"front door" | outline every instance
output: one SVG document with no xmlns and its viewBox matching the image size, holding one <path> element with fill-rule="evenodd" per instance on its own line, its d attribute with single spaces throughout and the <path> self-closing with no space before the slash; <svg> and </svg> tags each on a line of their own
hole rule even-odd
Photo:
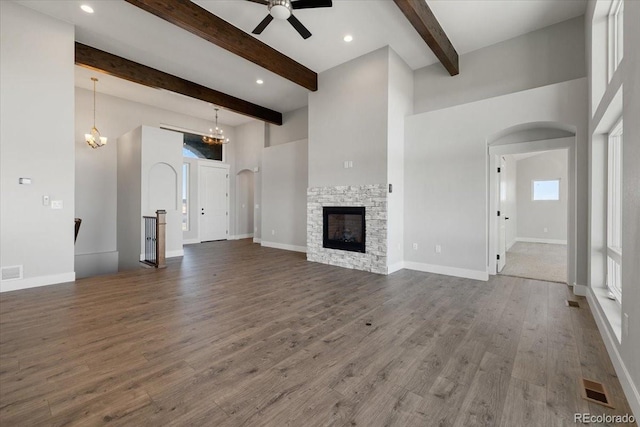
<svg viewBox="0 0 640 427">
<path fill-rule="evenodd" d="M 227 220 L 228 218 L 228 169 L 224 167 L 220 167 L 213 165 L 200 164 L 199 169 L 199 228 L 200 241 L 225 240 L 228 236 Z"/>
</svg>

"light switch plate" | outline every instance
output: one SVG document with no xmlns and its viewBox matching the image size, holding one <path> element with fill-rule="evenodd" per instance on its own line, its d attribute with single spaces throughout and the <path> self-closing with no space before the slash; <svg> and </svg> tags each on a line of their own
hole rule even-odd
<svg viewBox="0 0 640 427">
<path fill-rule="evenodd" d="M 63 209 L 63 201 L 61 200 L 55 200 L 51 201 L 51 209 Z"/>
</svg>

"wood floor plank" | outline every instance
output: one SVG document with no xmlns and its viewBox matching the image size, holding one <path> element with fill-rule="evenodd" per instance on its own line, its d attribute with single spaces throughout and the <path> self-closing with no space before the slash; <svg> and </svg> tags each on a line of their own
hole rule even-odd
<svg viewBox="0 0 640 427">
<path fill-rule="evenodd" d="M 405 270 L 386 276 L 307 262 L 303 254 L 268 248 L 243 240 L 185 246 L 185 258 L 170 259 L 166 270 L 140 269 L 63 284 L 0 294 L 0 425 L 232 426 L 251 425 L 277 426 L 476 425 L 572 425 L 574 412 L 621 414 L 629 409 L 585 299 L 577 312 L 563 304 L 572 295 L 565 285 L 499 276 L 485 282 Z M 581 398 L 577 380 L 583 375 L 604 381 L 616 402 L 615 411 L 596 407 Z"/>
</svg>

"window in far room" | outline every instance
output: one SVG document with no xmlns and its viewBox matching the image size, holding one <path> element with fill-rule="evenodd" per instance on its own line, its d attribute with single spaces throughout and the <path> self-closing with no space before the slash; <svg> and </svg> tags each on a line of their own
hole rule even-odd
<svg viewBox="0 0 640 427">
<path fill-rule="evenodd" d="M 613 296 L 617 301 L 621 301 L 622 295 L 621 270 L 622 250 L 622 161 L 623 127 L 622 119 L 612 129 L 608 136 L 608 151 L 607 174 L 608 187 L 607 190 L 607 280 L 606 278 L 607 287 Z"/>
<path fill-rule="evenodd" d="M 613 0 L 611 6 L 608 17 L 608 45 L 609 81 L 611 80 L 623 56 L 623 30 L 624 0 Z"/>
<path fill-rule="evenodd" d="M 560 200 L 560 179 L 555 179 L 553 180 L 532 180 L 532 199 L 535 201 L 555 201 Z"/>
</svg>

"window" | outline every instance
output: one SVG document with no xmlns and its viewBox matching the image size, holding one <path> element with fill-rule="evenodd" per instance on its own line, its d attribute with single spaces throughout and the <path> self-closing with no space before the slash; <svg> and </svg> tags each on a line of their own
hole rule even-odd
<svg viewBox="0 0 640 427">
<path fill-rule="evenodd" d="M 189 163 L 184 163 L 182 170 L 183 177 L 182 190 L 182 231 L 189 231 L 189 199 L 188 195 L 189 191 Z"/>
<path fill-rule="evenodd" d="M 200 158 L 212 160 L 223 161 L 223 149 L 224 145 L 213 145 L 207 144 L 202 141 L 202 135 L 189 132 L 175 128 L 161 127 L 163 129 L 183 134 L 183 157 L 194 158 Z"/>
<path fill-rule="evenodd" d="M 621 273 L 622 245 L 622 162 L 623 127 L 622 119 L 613 128 L 609 134 L 608 139 L 608 152 L 607 175 L 608 187 L 607 198 L 607 286 L 609 290 L 618 301 L 621 301 L 622 294 Z"/>
<path fill-rule="evenodd" d="M 555 201 L 560 200 L 560 182 L 559 178 L 554 180 L 536 180 L 532 181 L 532 199 L 535 201 Z"/>
<path fill-rule="evenodd" d="M 624 0 L 613 0 L 611 6 L 608 17 L 608 51 L 609 73 L 609 82 L 620 63 L 623 56 L 623 26 Z"/>
</svg>

